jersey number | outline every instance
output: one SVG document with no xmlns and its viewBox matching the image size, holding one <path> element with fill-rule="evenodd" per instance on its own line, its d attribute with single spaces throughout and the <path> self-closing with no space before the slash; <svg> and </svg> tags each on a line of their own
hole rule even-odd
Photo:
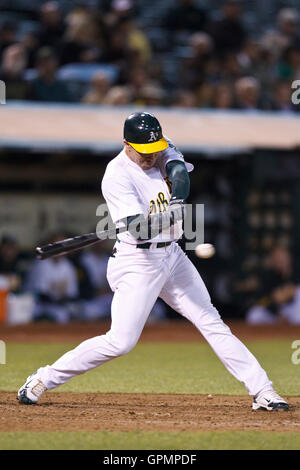
<svg viewBox="0 0 300 470">
<path fill-rule="evenodd" d="M 169 204 L 167 199 L 166 199 L 164 194 L 163 192 L 159 192 L 157 196 L 156 201 L 152 200 L 150 202 L 150 214 L 152 213 L 161 212 L 165 212 L 167 209 L 168 204 Z"/>
</svg>

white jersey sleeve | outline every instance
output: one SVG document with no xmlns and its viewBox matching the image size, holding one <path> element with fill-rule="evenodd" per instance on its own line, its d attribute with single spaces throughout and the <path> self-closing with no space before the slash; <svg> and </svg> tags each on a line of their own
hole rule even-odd
<svg viewBox="0 0 300 470">
<path fill-rule="evenodd" d="M 159 162 L 161 172 L 166 176 L 166 172 L 165 168 L 168 162 L 172 161 L 173 160 L 179 160 L 185 163 L 186 168 L 188 172 L 191 172 L 194 168 L 194 167 L 191 163 L 185 162 L 183 154 L 180 151 L 168 137 L 164 136 L 168 143 L 169 144 L 166 150 L 163 151 Z"/>
<path fill-rule="evenodd" d="M 129 180 L 122 175 L 119 179 L 111 178 L 103 178 L 101 187 L 103 196 L 106 201 L 113 223 L 115 223 L 121 219 L 138 214 L 142 214 L 146 215 L 144 207 L 134 187 Z"/>
</svg>

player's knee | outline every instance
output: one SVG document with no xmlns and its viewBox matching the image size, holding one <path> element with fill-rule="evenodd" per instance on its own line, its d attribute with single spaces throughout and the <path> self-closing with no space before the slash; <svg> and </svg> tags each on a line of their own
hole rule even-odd
<svg viewBox="0 0 300 470">
<path fill-rule="evenodd" d="M 230 328 L 224 322 L 216 308 L 210 302 L 202 312 L 195 325 L 198 326 L 202 334 L 206 337 L 217 334 L 232 334 Z"/>
<path fill-rule="evenodd" d="M 139 338 L 134 335 L 117 334 L 111 330 L 105 335 L 106 342 L 107 340 L 109 350 L 110 350 L 112 355 L 116 357 L 124 355 L 128 353 L 136 344 Z"/>
<path fill-rule="evenodd" d="M 117 353 L 118 356 L 126 355 L 128 353 L 132 350 L 136 343 L 137 342 L 129 341 L 123 341 L 125 342 L 120 342 L 117 344 L 115 346 Z"/>
<path fill-rule="evenodd" d="M 114 352 L 115 357 L 116 356 L 121 356 L 126 354 L 130 352 L 130 351 L 136 344 L 137 340 L 136 340 L 132 338 L 117 338 L 112 335 L 112 336 L 109 337 L 109 341 Z"/>
</svg>

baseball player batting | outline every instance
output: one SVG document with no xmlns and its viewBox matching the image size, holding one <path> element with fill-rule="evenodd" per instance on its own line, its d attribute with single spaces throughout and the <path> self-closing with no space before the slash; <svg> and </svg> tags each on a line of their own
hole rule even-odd
<svg viewBox="0 0 300 470">
<path fill-rule="evenodd" d="M 162 129 L 156 117 L 146 112 L 137 112 L 126 118 L 124 126 L 124 148 L 107 166 L 102 182 L 102 191 L 113 221 L 117 227 L 128 227 L 127 231 L 119 232 L 107 269 L 107 278 L 114 295 L 111 307 L 111 328 L 106 334 L 86 340 L 51 364 L 40 368 L 28 378 L 18 392 L 18 400 L 24 404 L 35 404 L 43 393 L 64 384 L 72 378 L 129 352 L 136 344 L 154 304 L 158 297 L 195 325 L 231 374 L 244 385 L 253 398 L 252 410 L 288 410 L 288 403 L 273 390 L 271 381 L 254 356 L 223 322 L 218 312 L 211 302 L 209 294 L 200 275 L 192 263 L 176 242 L 183 235 L 184 204 L 189 194 L 190 186 L 188 174 L 194 166 L 184 161 L 184 157 L 162 133 Z"/>
</svg>

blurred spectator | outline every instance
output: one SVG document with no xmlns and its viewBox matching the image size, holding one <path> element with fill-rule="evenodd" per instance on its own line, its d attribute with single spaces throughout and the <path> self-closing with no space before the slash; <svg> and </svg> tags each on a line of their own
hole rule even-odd
<svg viewBox="0 0 300 470">
<path fill-rule="evenodd" d="M 195 93 L 192 92 L 188 90 L 182 89 L 184 90 L 179 90 L 175 93 L 175 97 L 173 99 L 172 105 L 175 107 L 193 108 L 196 107 L 196 98 Z"/>
<path fill-rule="evenodd" d="M 155 86 L 159 84 L 150 79 L 148 70 L 144 67 L 139 66 L 135 67 L 128 71 L 127 81 L 128 85 L 128 88 L 132 98 L 132 103 L 136 105 L 143 105 L 144 103 L 143 91 L 144 91 L 146 86 Z"/>
<path fill-rule="evenodd" d="M 89 300 L 93 298 L 94 294 L 94 289 L 89 274 L 87 270 L 81 261 L 81 256 L 82 252 L 80 250 L 78 251 L 72 252 L 68 255 L 67 259 L 71 262 L 76 271 L 76 277 L 78 285 L 78 295 L 79 299 L 78 306 L 78 318 L 84 318 L 84 314 L 83 316 L 81 301 Z"/>
<path fill-rule="evenodd" d="M 110 308 L 113 295 L 106 278 L 107 263 L 110 255 L 106 253 L 102 243 L 100 244 L 96 244 L 89 250 L 85 250 L 80 256 L 81 265 L 85 268 L 89 276 L 94 291 L 93 294 L 93 298 L 82 303 L 83 313 L 84 318 L 88 320 L 93 320 L 110 316 Z"/>
<path fill-rule="evenodd" d="M 3 235 L 1 240 L 0 249 L 0 274 L 12 273 L 16 272 L 17 268 L 18 252 L 18 247 L 16 239 L 12 236 L 8 235 Z"/>
<path fill-rule="evenodd" d="M 89 91 L 83 96 L 82 101 L 83 103 L 92 104 L 102 104 L 110 86 L 110 82 L 106 74 L 102 72 L 97 72 L 92 78 Z"/>
<path fill-rule="evenodd" d="M 93 246 L 88 250 L 82 251 L 80 255 L 81 264 L 85 267 L 90 277 L 94 290 L 97 295 L 105 293 L 110 292 L 110 288 L 106 279 L 106 274 L 107 264 L 110 254 L 105 250 L 105 246 L 107 242 L 103 242 Z"/>
<path fill-rule="evenodd" d="M 26 66 L 26 60 L 25 49 L 21 44 L 17 43 L 7 47 L 4 51 L 2 58 L 2 69 L 3 73 L 5 73 L 8 78 L 12 78 L 22 76 L 24 70 Z"/>
<path fill-rule="evenodd" d="M 100 8 L 105 15 L 105 20 L 108 26 L 111 27 L 115 26 L 119 22 L 120 18 L 125 17 L 132 17 L 136 16 L 138 9 L 137 5 L 135 0 L 102 0 L 100 4 Z"/>
<path fill-rule="evenodd" d="M 91 21 L 92 19 L 96 17 L 96 12 L 90 8 L 89 3 L 87 2 L 75 2 L 75 4 L 71 10 L 69 10 L 65 17 L 65 20 L 67 27 L 71 28 L 76 25 Z"/>
<path fill-rule="evenodd" d="M 239 53 L 237 57 L 240 64 L 245 74 L 255 76 L 258 68 L 259 68 L 262 60 L 262 47 L 260 43 L 257 39 L 252 38 L 248 38 L 245 43 L 244 46 Z"/>
<path fill-rule="evenodd" d="M 253 110 L 259 108 L 259 102 L 260 86 L 258 81 L 253 77 L 242 77 L 236 81 L 235 86 L 235 109 L 248 110 Z"/>
<path fill-rule="evenodd" d="M 118 21 L 118 22 L 112 29 L 110 33 L 108 45 L 105 55 L 105 61 L 114 63 L 124 69 L 127 69 L 131 67 L 144 66 L 150 62 L 152 55 L 152 51 L 151 44 L 145 33 L 141 30 L 130 16 L 122 16 Z"/>
<path fill-rule="evenodd" d="M 261 41 L 251 38 L 249 38 L 246 42 L 244 47 L 238 55 L 237 58 L 241 68 L 241 74 L 248 76 L 252 76 L 260 82 L 262 104 L 264 109 L 269 109 L 272 97 L 272 92 L 275 85 L 278 73 L 277 72 L 277 63 L 275 62 L 275 58 L 271 51 L 264 46 Z"/>
<path fill-rule="evenodd" d="M 6 83 L 6 99 L 25 99 L 27 94 L 28 86 L 24 79 L 24 71 L 26 67 L 27 61 L 25 47 L 21 44 L 17 43 L 7 47 L 4 51 L 2 55 L 2 59 L 0 73 L 0 79 Z"/>
<path fill-rule="evenodd" d="M 16 41 L 17 25 L 15 22 L 9 21 L 4 21 L 0 26 L 0 56 L 7 47 L 15 43 Z"/>
<path fill-rule="evenodd" d="M 277 27 L 270 31 L 266 32 L 261 39 L 261 43 L 265 49 L 269 50 L 275 58 L 278 58 L 288 46 L 292 46 L 293 45 L 298 47 L 300 46 L 299 25 L 299 21 L 300 17 L 299 13 L 296 9 L 292 8 L 282 8 L 279 12 L 277 18 Z"/>
<path fill-rule="evenodd" d="M 17 240 L 13 236 L 9 235 L 3 235 L 1 239 L 0 246 L 0 275 L 4 275 L 8 278 L 10 285 L 10 289 L 14 291 L 18 291 L 22 290 L 24 278 L 28 270 L 30 261 L 28 256 L 20 250 Z"/>
<path fill-rule="evenodd" d="M 40 261 L 35 261 L 27 281 L 27 288 L 35 297 L 34 320 L 38 321 L 45 320 L 55 321 L 61 323 L 66 323 L 71 320 L 74 314 L 76 306 L 76 302 L 78 295 L 78 283 L 76 275 L 76 270 L 70 261 L 64 257 L 56 257 Z M 66 238 L 62 235 L 56 234 L 51 238 L 51 242 L 55 242 Z"/>
<path fill-rule="evenodd" d="M 204 82 L 196 91 L 196 99 L 197 107 L 202 108 L 200 107 L 208 108 L 212 107 L 215 90 L 215 86 L 211 83 L 207 82 Z"/>
<path fill-rule="evenodd" d="M 300 76 L 300 49 L 294 46 L 289 46 L 284 50 L 282 55 L 279 61 L 278 68 L 278 75 L 280 79 L 293 81 L 294 79 L 298 79 Z"/>
<path fill-rule="evenodd" d="M 164 91 L 160 86 L 148 84 L 143 87 L 140 91 L 139 104 L 145 106 L 161 106 L 164 104 L 164 100 L 165 96 Z"/>
<path fill-rule="evenodd" d="M 137 55 L 141 64 L 147 64 L 151 60 L 152 52 L 151 48 L 151 44 L 145 33 L 138 26 L 131 16 L 123 17 L 119 22 L 117 26 L 120 29 L 124 39 L 127 42 L 129 51 L 134 52 L 136 60 Z"/>
<path fill-rule="evenodd" d="M 176 0 L 176 5 L 171 7 L 166 13 L 162 21 L 162 26 L 171 31 L 203 31 L 206 25 L 207 17 L 205 10 L 196 5 L 195 0 Z"/>
<path fill-rule="evenodd" d="M 229 109 L 233 107 L 234 99 L 232 88 L 229 84 L 224 83 L 220 82 L 215 88 L 212 106 L 213 105 L 214 108 L 221 109 Z"/>
<path fill-rule="evenodd" d="M 284 37 L 288 38 L 289 44 L 299 45 L 299 25 L 300 15 L 298 10 L 294 8 L 284 8 L 279 11 L 278 16 L 278 28 L 281 33 Z"/>
<path fill-rule="evenodd" d="M 221 65 L 220 70 L 220 76 L 222 80 L 227 81 L 234 81 L 240 77 L 241 77 L 243 72 L 241 64 L 239 61 L 238 54 L 236 53 L 226 53 L 220 62 Z"/>
<path fill-rule="evenodd" d="M 2 293 L 5 297 L 5 303 L 4 312 L 2 309 L 2 314 L 4 313 L 6 323 L 10 324 L 25 323 L 32 321 L 33 305 L 33 299 L 30 294 L 24 293 L 25 289 L 25 280 L 28 272 L 32 265 L 32 258 L 25 252 L 20 250 L 19 244 L 13 236 L 7 234 L 2 236 L 0 243 L 0 281 Z"/>
<path fill-rule="evenodd" d="M 103 103 L 103 104 L 108 105 L 116 105 L 118 106 L 127 105 L 131 103 L 131 95 L 129 90 L 127 86 L 112 86 L 108 91 L 104 98 Z"/>
<path fill-rule="evenodd" d="M 220 80 L 221 76 L 222 66 L 220 62 L 215 58 L 211 57 L 207 62 L 205 66 L 205 74 L 206 80 L 210 83 L 216 83 Z"/>
<path fill-rule="evenodd" d="M 122 67 L 127 71 L 126 62 L 128 51 L 128 46 L 127 42 L 123 36 L 122 31 L 115 27 L 110 31 L 109 38 L 105 52 L 104 58 L 105 62 L 110 63 L 117 65 L 121 68 Z"/>
<path fill-rule="evenodd" d="M 59 44 L 62 37 L 64 33 L 65 27 L 62 17 L 59 5 L 57 1 L 50 1 L 43 4 L 40 10 L 40 26 L 39 30 L 38 35 L 39 42 L 41 47 L 46 46 L 52 47 L 53 49 L 59 48 Z"/>
<path fill-rule="evenodd" d="M 214 22 L 210 25 L 209 29 L 214 41 L 216 54 L 221 57 L 230 52 L 237 52 L 241 50 L 247 38 L 247 33 L 242 18 L 242 2 L 239 0 L 229 0 L 224 3 L 222 10 L 222 18 L 219 20 Z"/>
<path fill-rule="evenodd" d="M 272 98 L 271 109 L 277 111 L 296 111 L 297 107 L 292 103 L 291 98 L 291 83 L 288 81 L 278 81 L 275 86 Z"/>
<path fill-rule="evenodd" d="M 82 62 L 87 63 L 91 63 L 96 62 L 102 59 L 104 45 L 100 23 L 93 16 L 86 14 L 70 17 L 66 32 L 60 47 L 60 61 L 61 65 L 72 63 L 78 63 Z"/>
<path fill-rule="evenodd" d="M 300 287 L 295 281 L 293 270 L 291 254 L 287 249 L 281 246 L 277 246 L 272 249 L 269 255 L 266 266 L 257 277 L 255 287 L 257 299 L 255 305 L 250 308 L 246 316 L 246 321 L 251 324 L 269 324 L 284 320 L 292 324 L 300 324 Z"/>
<path fill-rule="evenodd" d="M 72 98 L 66 83 L 61 81 L 56 78 L 57 68 L 58 64 L 57 59 L 53 51 L 50 48 L 46 47 L 40 49 L 37 54 L 37 59 L 36 63 L 38 74 L 37 78 L 32 80 L 30 89 L 28 95 L 29 99 L 37 101 L 54 102 L 67 102 L 72 101 Z"/>
<path fill-rule="evenodd" d="M 181 82 L 183 86 L 194 89 L 200 85 L 206 78 L 206 69 L 208 62 L 212 57 L 213 45 L 212 38 L 208 34 L 204 33 L 194 33 L 189 40 L 189 44 L 191 51 L 188 57 L 183 61 L 181 69 Z"/>
<path fill-rule="evenodd" d="M 21 37 L 20 42 L 24 47 L 26 52 L 27 62 L 27 68 L 31 69 L 35 69 L 34 68 L 36 64 L 36 53 L 40 46 L 40 44 L 38 36 L 39 35 L 34 32 L 29 32 L 31 31 L 27 32 Z"/>
</svg>

